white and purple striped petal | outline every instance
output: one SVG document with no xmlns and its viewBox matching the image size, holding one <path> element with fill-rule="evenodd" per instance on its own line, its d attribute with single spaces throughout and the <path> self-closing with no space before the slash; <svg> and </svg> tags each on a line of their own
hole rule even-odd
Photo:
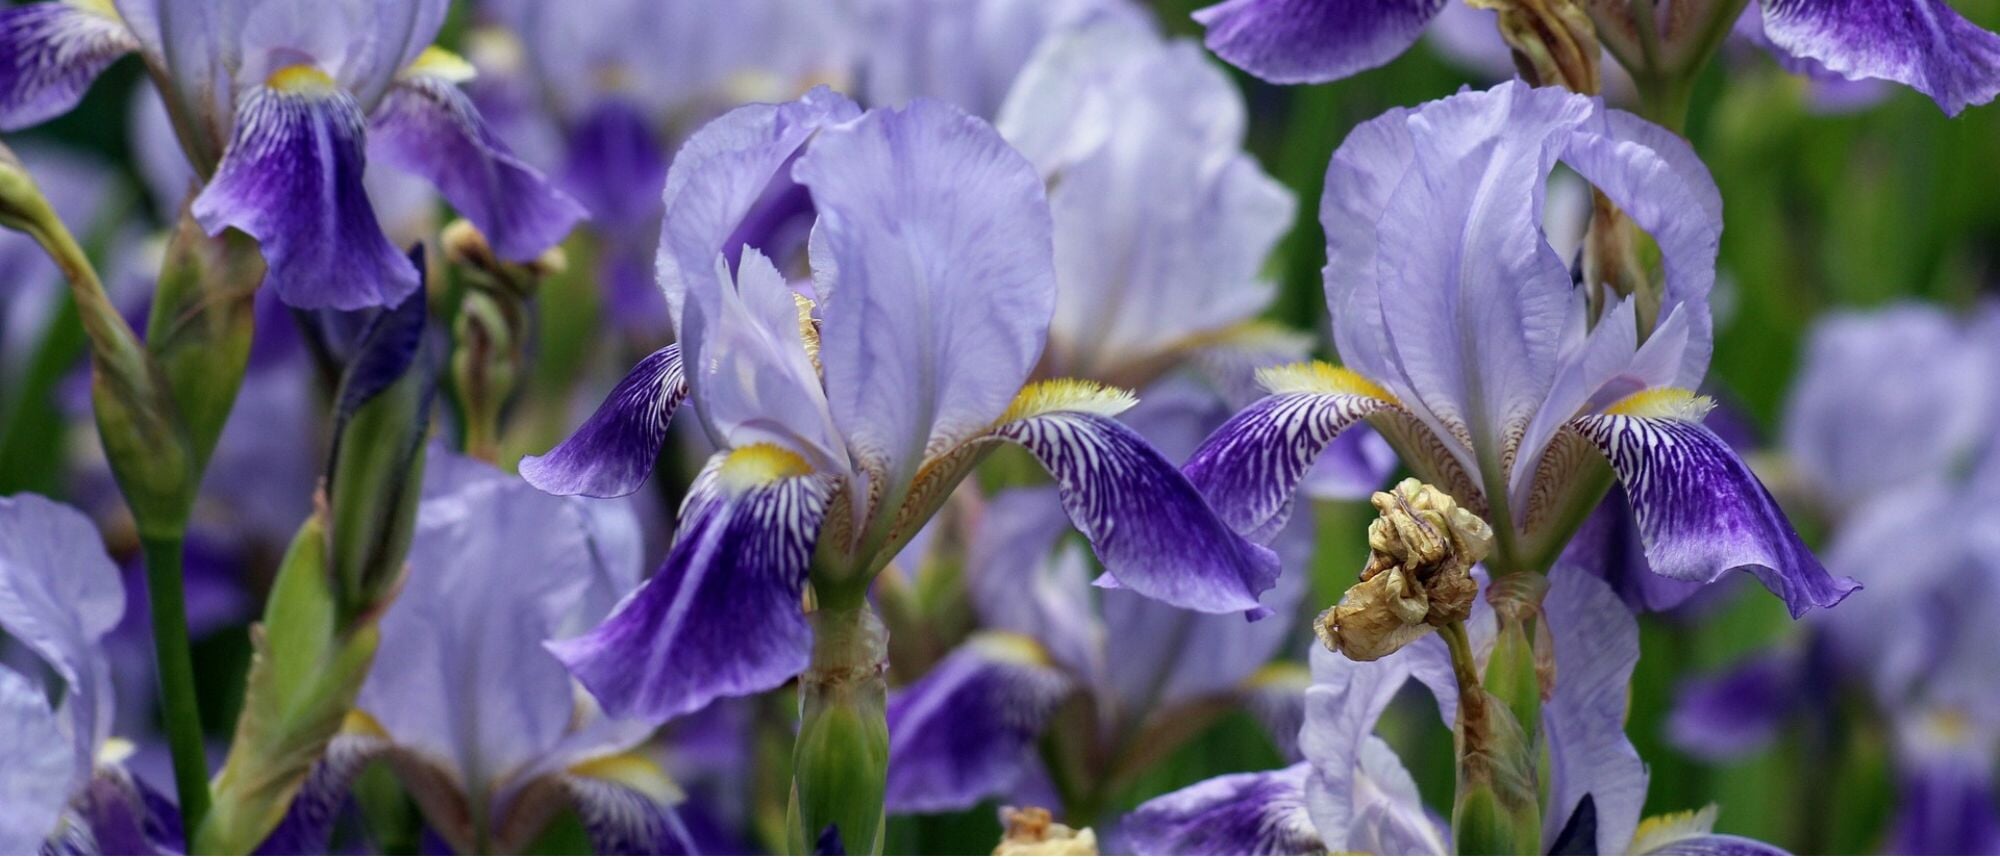
<svg viewBox="0 0 2000 857">
<path fill-rule="evenodd" d="M 601 855 L 699 854 L 693 840 L 672 807 L 653 794 L 624 783 L 573 774 L 562 777 L 560 781 L 588 836 L 594 853 Z"/>
<path fill-rule="evenodd" d="M 1394 405 L 1356 379 L 1340 384 L 1348 376 L 1329 367 L 1318 374 L 1330 381 L 1314 389 L 1286 388 L 1257 402 L 1217 428 L 1183 467 L 1183 471 L 1220 517 L 1236 531 L 1254 539 L 1270 539 L 1288 520 L 1296 491 L 1322 453 L 1337 436 L 1369 414 Z"/>
<path fill-rule="evenodd" d="M 1877 78 L 1903 83 L 1931 97 L 1947 114 L 1956 115 L 1970 105 L 1987 103 L 2000 93 L 2000 37 L 1971 23 L 1941 0 L 1762 0 L 1764 34 L 1777 49 L 1793 57 L 1817 61 L 1831 71 L 1853 80 Z"/>
<path fill-rule="evenodd" d="M 887 709 L 890 752 L 885 804 L 890 812 L 938 812 L 968 808 L 985 798 L 1006 792 L 1018 780 L 1048 717 L 1075 686 L 1032 639 L 1005 632 L 984 631 L 975 634 L 915 683 L 896 692 Z"/>
<path fill-rule="evenodd" d="M 1730 447 L 1701 423 L 1672 414 L 1653 416 L 1614 412 L 1583 416 L 1569 423 L 1604 454 L 1628 493 L 1653 572 L 1680 580 L 1711 582 L 1730 571 L 1748 570 L 1785 601 L 1795 619 L 1811 608 L 1834 606 L 1860 585 L 1852 580 L 1831 576 L 1805 546 L 1767 490 Z"/>
<path fill-rule="evenodd" d="M 672 416 L 688 393 L 679 345 L 669 345 L 641 360 L 612 390 L 592 415 L 570 437 L 544 455 L 523 457 L 519 467 L 521 475 L 536 487 L 551 494 L 617 498 L 636 492 L 649 476 L 665 439 Z"/>
<path fill-rule="evenodd" d="M 0 9 L 0 131 L 13 131 L 35 125 L 71 110 L 97 76 L 114 61 L 139 47 L 137 39 L 114 14 L 105 14 L 84 0 L 68 2 L 39 2 Z"/>
<path fill-rule="evenodd" d="M 579 203 L 552 185 L 541 173 L 518 158 L 481 117 L 470 99 L 449 78 L 413 69 L 388 90 L 370 118 L 369 146 L 384 162 L 428 179 L 455 208 L 483 232 L 501 259 L 527 262 L 561 241 L 586 213 Z"/>
<path fill-rule="evenodd" d="M 613 716 L 662 720 L 699 709 L 715 699 L 769 690 L 799 673 L 807 665 L 811 635 L 801 602 L 806 573 L 830 489 L 825 477 L 811 473 L 800 455 L 768 444 L 718 454 L 699 477 L 683 508 L 675 542 L 661 568 L 620 603 L 605 621 L 585 635 L 547 645 Z"/>
<path fill-rule="evenodd" d="M 257 86 L 242 100 L 233 136 L 215 176 L 193 203 L 192 214 L 210 235 L 232 226 L 258 239 L 268 269 L 266 280 L 287 304 L 300 308 L 354 309 L 395 305 L 418 287 L 418 271 L 387 239 L 363 187 L 365 120 L 355 99 L 314 69 L 292 68 L 279 73 L 278 86 Z"/>
<path fill-rule="evenodd" d="M 1121 820 L 1117 843 L 1137 855 L 1209 854 L 1214 855 L 1303 855 L 1327 853 L 1328 849 L 1305 810 L 1305 784 L 1312 767 L 1303 763 L 1277 770 L 1226 775 L 1212 778 L 1147 801 Z"/>
<path fill-rule="evenodd" d="M 1196 11 L 1194 18 L 1208 28 L 1206 45 L 1232 64 L 1273 83 L 1315 83 L 1331 81 L 1386 64 L 1414 44 L 1432 18 L 1446 5 L 1445 0 L 1231 0 Z"/>
<path fill-rule="evenodd" d="M 1618 854 L 1632 839 L 1642 815 L 1649 781 L 1646 768 L 1625 732 L 1632 672 L 1640 656 L 1638 623 L 1610 586 L 1581 568 L 1560 565 L 1549 574 L 1550 586 L 1543 603 L 1543 614 L 1554 643 L 1556 685 L 1552 697 L 1544 704 L 1543 725 L 1547 736 L 1550 765 L 1548 816 L 1568 819 L 1587 795 L 1595 806 L 1596 854 Z M 1551 845 L 1561 829 L 1552 823 L 1544 828 L 1544 846 Z"/>
</svg>

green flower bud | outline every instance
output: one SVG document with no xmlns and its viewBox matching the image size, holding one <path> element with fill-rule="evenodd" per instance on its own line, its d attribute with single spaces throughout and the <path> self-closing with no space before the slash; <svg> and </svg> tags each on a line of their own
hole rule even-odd
<svg viewBox="0 0 2000 857">
<path fill-rule="evenodd" d="M 795 748 L 793 785 L 788 827 L 793 853 L 806 853 L 831 828 L 850 853 L 881 853 L 888 754 L 886 715 L 886 635 L 881 624 L 864 602 L 856 605 L 822 609 L 813 613 L 814 647 L 811 663 L 799 682 L 801 725 Z"/>
</svg>

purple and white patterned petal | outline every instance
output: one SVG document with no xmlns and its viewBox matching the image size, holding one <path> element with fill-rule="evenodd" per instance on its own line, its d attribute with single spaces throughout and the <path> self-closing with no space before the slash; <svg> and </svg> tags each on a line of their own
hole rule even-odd
<svg viewBox="0 0 2000 857">
<path fill-rule="evenodd" d="M 391 748 L 389 740 L 378 732 L 364 731 L 343 731 L 330 741 L 319 761 L 314 764 L 280 821 L 256 851 L 261 855 L 305 855 L 325 853 L 340 811 L 346 806 L 353 781 L 365 767 Z"/>
<path fill-rule="evenodd" d="M 657 795 L 624 783 L 584 776 L 570 775 L 561 779 L 596 854 L 609 855 L 693 854 L 696 844 L 672 807 Z"/>
<path fill-rule="evenodd" d="M 1237 535 L 1212 511 L 1194 486 L 1139 435 L 1108 416 L 1130 406 L 1130 396 L 1072 382 L 1047 382 L 1027 388 L 990 436 L 1022 445 L 1056 478 L 1062 503 L 1076 527 L 1088 538 L 1111 579 L 1121 587 L 1177 607 L 1211 613 L 1246 611 L 1255 619 L 1269 614 L 1258 598 L 1275 584 L 1279 571 L 1276 554 Z"/>
<path fill-rule="evenodd" d="M 140 47 L 136 38 L 105 4 L 86 0 L 39 2 L 0 9 L 0 131 L 14 131 L 44 122 L 74 108 L 95 78 L 114 61 Z"/>
<path fill-rule="evenodd" d="M 1297 489 L 1328 445 L 1345 430 L 1369 414 L 1395 405 L 1384 391 L 1351 372 L 1317 363 L 1267 370 L 1259 376 L 1273 393 L 1235 416 L 1214 431 L 1183 467 L 1183 471 L 1229 527 L 1253 539 L 1273 538 L 1288 519 Z"/>
<path fill-rule="evenodd" d="M 1675 813 L 1650 818 L 1641 826 L 1637 836 L 1628 844 L 1621 844 L 1613 853 L 1628 853 L 1648 855 L 1698 855 L 1754 857 L 1758 855 L 1785 855 L 1789 853 L 1772 845 L 1745 837 L 1712 833 L 1719 808 L 1712 804 L 1699 811 Z"/>
<path fill-rule="evenodd" d="M 98 746 L 109 736 L 113 718 L 111 666 L 102 648 L 102 638 L 117 625 L 126 607 L 121 575 L 105 552 L 101 535 L 89 518 L 73 508 L 31 493 L 0 498 L 0 631 L 38 656 L 62 680 L 65 691 L 58 714 L 64 719 L 75 771 L 85 778 L 93 768 Z"/>
<path fill-rule="evenodd" d="M 1648 855 L 1682 855 L 1686 857 L 1765 857 L 1787 855 L 1791 853 L 1776 846 L 1746 837 L 1713 833 L 1686 837 L 1661 844 L 1658 848 L 1641 853 Z"/>
<path fill-rule="evenodd" d="M 1605 455 L 1629 496 L 1653 572 L 1680 580 L 1712 582 L 1730 571 L 1748 570 L 1785 601 L 1795 619 L 1813 607 L 1832 607 L 1861 586 L 1854 580 L 1831 576 L 1800 540 L 1774 499 L 1731 448 L 1698 422 L 1701 402 L 1683 391 L 1663 390 L 1645 392 L 1602 413 L 1580 417 L 1569 423 Z"/>
<path fill-rule="evenodd" d="M 2000 37 L 1971 23 L 1941 0 L 1763 0 L 1763 32 L 1776 49 L 1793 57 L 1816 61 L 1831 71 L 1852 80 L 1876 78 L 1900 82 L 1929 96 L 1950 116 L 1972 105 L 1986 103 L 2000 93 Z"/>
<path fill-rule="evenodd" d="M 487 124 L 453 79 L 435 68 L 462 62 L 454 59 L 420 63 L 399 77 L 370 117 L 369 146 L 382 162 L 422 176 L 436 186 L 453 207 L 481 230 L 501 259 L 527 262 L 561 241 L 586 213 L 578 202 L 553 186 L 539 171 L 520 160 Z"/>
<path fill-rule="evenodd" d="M 675 411 L 688 394 L 679 345 L 669 345 L 641 360 L 612 390 L 592 415 L 570 437 L 544 455 L 523 457 L 519 467 L 521 476 L 536 487 L 551 494 L 617 498 L 637 491 L 651 473 Z"/>
<path fill-rule="evenodd" d="M 1075 686 L 1073 680 L 1057 668 L 1034 640 L 1007 632 L 982 631 L 967 640 L 916 682 L 898 691 L 889 702 L 887 714 L 890 750 L 885 806 L 891 812 L 937 812 L 965 809 L 986 798 L 1007 792 L 1018 780 L 1048 717 Z"/>
<path fill-rule="evenodd" d="M 825 477 L 813 474 L 800 454 L 765 444 L 718 454 L 698 478 L 684 505 L 675 542 L 660 570 L 622 601 L 608 618 L 587 634 L 546 645 L 596 697 L 609 715 L 660 721 L 698 709 L 718 698 L 750 694 L 775 687 L 805 669 L 811 637 L 801 602 L 806 573 L 830 489 Z"/>
<path fill-rule="evenodd" d="M 942 102 L 919 100 L 899 110 L 879 110 L 821 132 L 793 169 L 794 178 L 810 190 L 819 215 L 812 254 L 822 313 L 820 359 L 828 404 L 860 474 L 853 495 L 892 504 L 928 458 L 986 433 L 1026 381 L 1042 350 L 1055 299 L 1050 217 L 1040 176 L 989 124 Z M 861 480 L 881 480 L 879 491 Z"/>
<path fill-rule="evenodd" d="M 1560 565 L 1549 574 L 1550 586 L 1543 603 L 1543 614 L 1554 642 L 1556 683 L 1553 695 L 1544 706 L 1543 725 L 1548 741 L 1550 771 L 1548 815 L 1568 819 L 1586 795 L 1593 800 L 1596 812 L 1596 854 L 1618 853 L 1633 839 L 1643 811 L 1649 782 L 1646 768 L 1625 732 L 1632 672 L 1640 657 L 1637 621 L 1610 587 L 1584 569 Z M 1544 831 L 1544 848 L 1552 844 L 1561 828 L 1549 824 Z"/>
<path fill-rule="evenodd" d="M 1302 855 L 1327 853 L 1327 849 L 1305 808 L 1305 783 L 1312 769 L 1303 763 L 1277 770 L 1218 776 L 1149 800 L 1121 819 L 1116 844 L 1136 855 L 1206 854 L 1215 855 Z"/>
<path fill-rule="evenodd" d="M 55 712 L 50 710 L 46 692 L 35 683 L 6 667 L 0 667 L 0 851 L 16 854 L 42 853 L 44 842 L 55 833 L 69 797 L 69 788 L 88 773 L 76 771 L 73 751 Z"/>
<path fill-rule="evenodd" d="M 363 186 L 365 121 L 358 103 L 323 73 L 308 67 L 290 67 L 273 76 L 272 85 L 254 87 L 241 102 L 236 129 L 215 175 L 192 204 L 193 217 L 212 235 L 232 226 L 257 238 L 268 267 L 266 280 L 287 304 L 300 308 L 356 309 L 397 304 L 418 287 L 418 271 L 386 238 Z"/>
<path fill-rule="evenodd" d="M 1229 0 L 1194 12 L 1194 18 L 1208 29 L 1206 44 L 1225 60 L 1267 81 L 1284 84 L 1328 82 L 1383 65 L 1412 46 L 1433 17 L 1446 5 L 1445 0 Z"/>
</svg>

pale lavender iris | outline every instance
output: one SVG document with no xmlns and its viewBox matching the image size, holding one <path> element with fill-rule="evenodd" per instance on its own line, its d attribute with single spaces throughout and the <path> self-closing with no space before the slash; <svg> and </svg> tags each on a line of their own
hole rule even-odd
<svg viewBox="0 0 2000 857">
<path fill-rule="evenodd" d="M 703 470 L 682 509 L 680 532 L 662 568 L 594 632 L 553 647 L 613 713 L 672 714 L 776 686 L 805 668 L 810 635 L 800 604 L 808 562 L 814 553 L 857 574 L 872 574 L 908 542 L 978 459 L 1003 442 L 1020 444 L 1052 471 L 1072 520 L 1091 538 L 1113 584 L 1181 606 L 1214 612 L 1262 611 L 1257 597 L 1276 582 L 1276 557 L 1229 532 L 1167 459 L 1109 416 L 1130 405 L 1130 395 L 1094 384 L 1056 381 L 1024 386 L 1040 356 L 1055 301 L 1049 213 L 1039 176 L 987 123 L 935 101 L 869 113 L 823 88 L 787 105 L 741 107 L 702 129 L 680 150 L 666 181 L 666 217 L 657 264 L 680 342 L 643 361 L 574 437 L 547 455 L 523 460 L 522 474 L 547 491 L 604 495 L 630 493 L 646 477 L 676 402 L 686 397 L 719 452 Z M 816 218 L 808 257 L 814 300 L 788 282 L 766 247 L 745 246 L 732 266 L 729 252 L 742 222 L 796 185 L 809 195 Z"/>
<path fill-rule="evenodd" d="M 422 807 L 431 829 L 462 853 L 484 844 L 509 852 L 524 848 L 539 831 L 534 821 L 572 807 L 604 853 L 684 853 L 672 812 L 680 793 L 645 746 L 658 722 L 606 718 L 540 641 L 585 629 L 608 613 L 619 593 L 636 584 L 643 565 L 639 524 L 624 503 L 554 497 L 483 463 L 434 448 L 429 452 L 407 580 L 382 620 L 382 650 L 346 726 L 265 848 L 270 853 L 320 853 L 352 779 L 369 761 L 385 760 Z"/>
<path fill-rule="evenodd" d="M 427 179 L 509 259 L 530 259 L 561 239 L 584 212 L 509 151 L 457 87 L 471 72 L 462 60 L 428 46 L 444 19 L 445 2 L 262 0 L 128 0 L 37 3 L 0 12 L 0 128 L 23 128 L 69 110 L 106 65 L 126 53 L 140 53 L 164 94 L 182 147 L 206 183 L 193 202 L 192 215 L 211 234 L 233 226 L 259 239 L 272 287 L 292 306 L 348 309 L 394 304 L 417 287 L 417 271 L 385 235 L 361 182 L 369 156 Z"/>
<path fill-rule="evenodd" d="M 1901 83 L 1932 97 L 1949 115 L 1991 100 L 2000 90 L 2000 37 L 1969 22 L 1941 0 L 1761 0 L 1762 26 L 1770 44 L 1782 59 L 1807 61 L 1850 80 L 1881 79 Z M 1407 50 L 1451 0 L 1228 0 L 1195 12 L 1195 18 L 1207 27 L 1207 45 L 1225 59 L 1257 76 L 1279 84 L 1333 81 L 1385 64 Z"/>
<path fill-rule="evenodd" d="M 1184 468 L 1225 519 L 1246 535 L 1270 532 L 1287 517 L 1298 482 L 1328 442 L 1363 418 L 1385 433 L 1411 468 L 1493 522 L 1500 563 L 1546 568 L 1599 495 L 1585 475 L 1601 459 L 1625 486 L 1652 570 L 1675 580 L 1707 582 L 1733 570 L 1750 570 L 1796 614 L 1839 602 L 1856 584 L 1827 575 L 1741 458 L 1700 422 L 1711 402 L 1690 392 L 1705 373 L 1712 341 L 1708 302 L 1721 223 L 1717 190 L 1684 140 L 1589 97 L 1510 82 L 1484 92 L 1467 92 L 1411 110 L 1398 109 L 1358 127 L 1333 155 L 1320 215 L 1328 237 L 1326 284 L 1336 348 L 1346 365 L 1304 364 L 1264 373 L 1272 395 L 1255 403 L 1213 436 Z M 1560 161 L 1613 199 L 1659 245 L 1665 281 L 1655 324 L 1642 341 L 1634 299 L 1593 309 L 1541 231 L 1545 183 Z"/>
<path fill-rule="evenodd" d="M 177 818 L 168 803 L 133 777 L 120 762 L 131 748 L 113 737 L 113 669 L 101 643 L 126 611 L 125 595 L 118 571 L 105 552 L 97 527 L 78 511 L 34 494 L 0 498 L 0 631 L 13 651 L 0 668 L 0 850 L 12 853 L 176 853 L 181 846 Z"/>
<path fill-rule="evenodd" d="M 1016 78 L 1049 36 L 1081 25 L 1110 20 L 1142 25 L 1148 22 L 1147 12 L 1132 0 L 846 0 L 847 24 L 855 40 L 855 90 L 867 104 L 897 105 L 919 97 L 942 99 L 980 117 L 994 117 L 1015 85 Z"/>
</svg>

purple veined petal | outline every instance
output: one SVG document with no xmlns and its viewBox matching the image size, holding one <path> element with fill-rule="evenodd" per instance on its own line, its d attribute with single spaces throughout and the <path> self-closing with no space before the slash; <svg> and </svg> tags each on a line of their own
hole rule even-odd
<svg viewBox="0 0 2000 857">
<path fill-rule="evenodd" d="M 1260 372 L 1260 379 L 1274 393 L 1254 404 L 1215 430 L 1183 467 L 1183 471 L 1220 518 L 1238 533 L 1265 540 L 1275 535 L 1289 517 L 1295 492 L 1324 450 L 1343 431 L 1371 413 L 1395 406 L 1383 390 L 1353 372 L 1312 362 Z"/>
<path fill-rule="evenodd" d="M 890 701 L 887 714 L 890 754 L 885 805 L 890 812 L 941 812 L 968 808 L 985 798 L 1008 791 L 1019 777 L 1048 717 L 1076 685 L 1053 664 L 1037 642 L 1009 632 L 977 632 L 914 684 L 898 691 Z"/>
<path fill-rule="evenodd" d="M 1727 762 L 1758 751 L 1773 741 L 1806 699 L 1800 684 L 1805 670 L 1799 655 L 1788 653 L 1758 653 L 1718 674 L 1694 677 L 1678 686 L 1667 724 L 1667 738 L 1677 749 L 1704 760 Z"/>
<path fill-rule="evenodd" d="M 1149 800 L 1125 816 L 1120 823 L 1117 845 L 1139 855 L 1209 854 L 1214 855 L 1304 855 L 1328 852 L 1305 809 L 1305 784 L 1311 766 L 1300 763 L 1278 770 L 1218 776 Z"/>
<path fill-rule="evenodd" d="M 901 110 L 874 111 L 853 122 L 825 129 L 793 167 L 794 179 L 809 188 L 819 214 L 813 256 L 822 312 L 820 360 L 828 404 L 862 475 L 883 481 L 879 489 L 857 483 L 854 496 L 893 498 L 911 483 L 926 457 L 985 434 L 1029 377 L 1042 349 L 1055 300 L 1050 217 L 1041 179 L 989 124 L 942 102 L 919 99 Z"/>
<path fill-rule="evenodd" d="M 369 146 L 385 163 L 422 176 L 436 186 L 453 207 L 483 232 L 500 258 L 527 262 L 561 241 L 586 213 L 578 202 L 556 188 L 539 171 L 520 160 L 486 123 L 468 97 L 450 79 L 425 69 L 424 62 L 402 75 L 370 117 Z"/>
<path fill-rule="evenodd" d="M 1209 613 L 1247 612 L 1255 619 L 1269 614 L 1258 598 L 1275 584 L 1279 571 L 1276 554 L 1237 535 L 1213 512 L 1194 486 L 1142 437 L 1108 416 L 1130 406 L 1130 395 L 1086 383 L 1057 381 L 1027 387 L 989 436 L 1023 445 L 1055 477 L 1065 510 L 1078 530 L 1088 538 L 1109 576 L 1121 587 L 1177 607 Z"/>
<path fill-rule="evenodd" d="M 1763 29 L 1770 42 L 1785 55 L 1821 62 L 1826 68 L 1849 79 L 1878 78 L 1905 84 L 1931 97 L 1949 115 L 1956 115 L 1968 106 L 1987 103 L 2000 91 L 2000 37 L 1973 24 L 1940 0 L 1763 0 Z"/>
<path fill-rule="evenodd" d="M 1632 672 L 1640 656 L 1637 621 L 1608 585 L 1581 568 L 1560 566 L 1549 574 L 1551 584 L 1542 609 L 1555 646 L 1556 684 L 1552 698 L 1544 704 L 1543 724 L 1550 754 L 1549 816 L 1567 819 L 1587 794 L 1596 806 L 1596 852 L 1600 854 L 1619 853 L 1632 840 L 1643 811 L 1649 781 L 1646 768 L 1625 732 Z M 1551 824 L 1544 828 L 1544 847 L 1552 845 L 1561 827 Z"/>
<path fill-rule="evenodd" d="M 703 471 L 683 508 L 675 541 L 661 569 L 624 599 L 604 622 L 585 635 L 545 644 L 615 717 L 634 717 L 660 721 L 701 708 L 718 697 L 745 695 L 773 688 L 805 669 L 811 634 L 800 603 L 808 565 L 831 488 L 826 477 L 812 473 L 801 455 L 769 444 L 719 453 Z"/>
<path fill-rule="evenodd" d="M 680 797 L 652 793 L 622 782 L 573 774 L 563 777 L 562 783 L 583 825 L 595 853 L 604 855 L 691 854 L 696 844 L 667 799 Z"/>
<path fill-rule="evenodd" d="M 71 819 L 85 829 L 94 844 L 92 853 L 115 854 L 182 854 L 186 849 L 178 812 L 172 803 L 139 780 L 120 764 L 99 765 L 81 794 L 71 800 Z"/>
<path fill-rule="evenodd" d="M 116 59 L 139 48 L 137 39 L 116 16 L 100 13 L 84 0 L 73 2 L 40 2 L 0 9 L 0 130 L 13 131 L 35 125 L 74 109 L 93 80 Z"/>
<path fill-rule="evenodd" d="M 1306 804 L 1314 825 L 1330 850 L 1390 854 L 1416 853 L 1433 854 L 1446 853 L 1443 834 L 1421 803 L 1413 780 L 1389 747 L 1372 733 L 1375 725 L 1393 698 L 1415 675 L 1423 656 L 1412 647 L 1373 662 L 1357 662 L 1315 646 L 1311 654 L 1314 685 L 1307 690 L 1305 724 L 1300 733 L 1300 747 L 1311 769 L 1306 785 Z"/>
<path fill-rule="evenodd" d="M 126 607 L 121 575 L 105 552 L 98 528 L 79 511 L 35 494 L 22 494 L 0 499 L 0 631 L 34 652 L 62 679 L 65 689 L 59 713 L 65 719 L 76 770 L 86 777 L 94 765 L 98 746 L 109 736 L 113 717 L 111 666 L 102 648 L 101 639 L 117 625 Z"/>
<path fill-rule="evenodd" d="M 1746 837 L 1722 834 L 1708 834 L 1687 837 L 1662 844 L 1658 849 L 1642 852 L 1647 855 L 1682 855 L 1686 857 L 1764 857 L 1768 855 L 1788 855 L 1792 853 L 1776 846 Z"/>
<path fill-rule="evenodd" d="M 1804 545 L 1773 498 L 1731 448 L 1693 418 L 1703 402 L 1685 391 L 1662 389 L 1638 394 L 1602 413 L 1580 417 L 1569 423 L 1605 455 L 1630 498 L 1653 572 L 1680 580 L 1711 582 L 1732 570 L 1748 570 L 1785 601 L 1794 619 L 1813 607 L 1832 607 L 1861 586 L 1850 579 L 1832 577 Z"/>
<path fill-rule="evenodd" d="M 291 307 L 347 309 L 395 305 L 418 288 L 418 271 L 386 238 L 363 188 L 365 120 L 354 99 L 313 69 L 294 68 L 275 76 L 276 86 L 256 86 L 241 102 L 236 129 L 216 174 L 192 205 L 192 214 L 211 236 L 233 226 L 257 239 L 268 266 L 266 280 Z"/>
<path fill-rule="evenodd" d="M 607 497 L 626 496 L 638 490 L 652 471 L 674 413 L 688 393 L 679 345 L 669 345 L 647 356 L 615 386 L 595 412 L 570 437 L 544 455 L 523 457 L 519 472 L 530 484 L 550 494 Z"/>
<path fill-rule="evenodd" d="M 75 756 L 43 689 L 9 668 L 0 667 L 0 850 L 18 854 L 42 853 L 44 842 L 56 832 L 69 795 L 67 785 L 77 782 L 82 774 L 75 767 Z"/>
<path fill-rule="evenodd" d="M 1654 574 L 1646 558 L 1644 544 L 1624 487 L 1614 484 L 1603 500 L 1591 512 L 1563 550 L 1559 563 L 1589 569 L 1605 579 L 1634 612 L 1662 612 L 1681 606 L 1707 587 L 1705 582 L 1674 579 Z"/>
<path fill-rule="evenodd" d="M 1718 813 L 1717 807 L 1712 804 L 1702 810 L 1667 814 L 1650 818 L 1640 825 L 1637 835 L 1629 845 L 1620 845 L 1616 853 L 1630 853 L 1646 855 L 1701 855 L 1707 857 L 1785 855 L 1790 853 L 1772 845 L 1744 837 L 1713 833 L 1712 829 Z"/>
<path fill-rule="evenodd" d="M 1329 82 L 1386 64 L 1414 44 L 1432 18 L 1445 6 L 1444 0 L 1230 0 L 1195 12 L 1193 17 L 1207 28 L 1206 45 L 1227 61 L 1273 84 Z"/>
<path fill-rule="evenodd" d="M 267 855 L 305 855 L 325 853 L 340 811 L 346 806 L 353 781 L 366 766 L 391 748 L 390 741 L 376 730 L 346 730 L 334 737 L 319 760 L 313 766 L 278 824 L 260 845 L 255 853 Z"/>
</svg>

